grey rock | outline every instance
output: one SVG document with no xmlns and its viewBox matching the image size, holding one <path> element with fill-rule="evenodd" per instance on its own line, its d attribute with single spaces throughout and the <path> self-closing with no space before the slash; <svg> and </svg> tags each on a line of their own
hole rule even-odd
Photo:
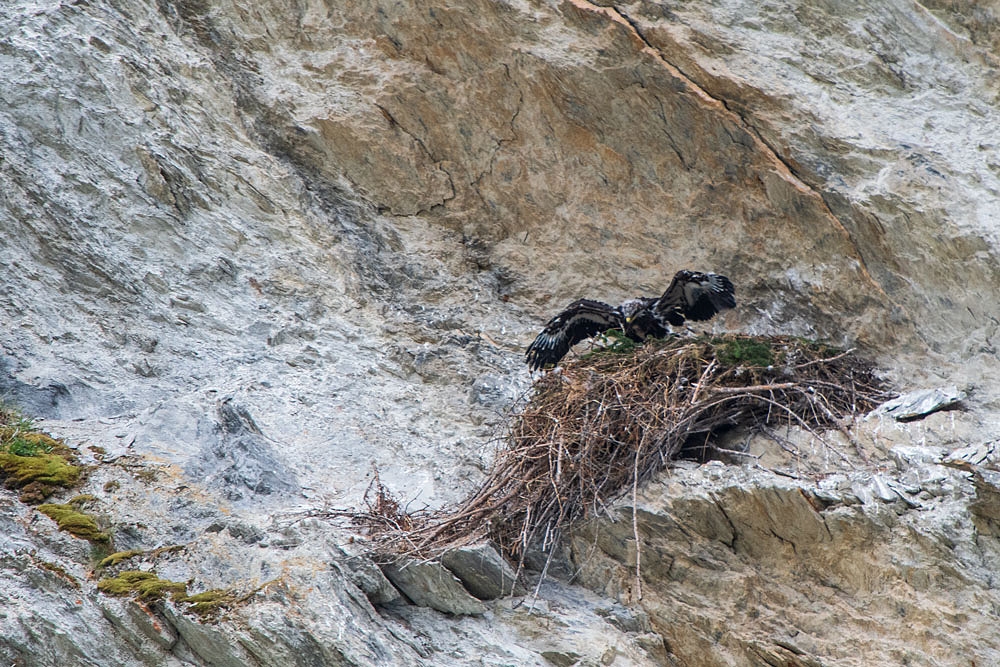
<svg viewBox="0 0 1000 667">
<path fill-rule="evenodd" d="M 648 652 L 653 659 L 657 661 L 658 664 L 672 666 L 677 664 L 676 660 L 671 656 L 665 643 L 663 636 L 654 632 L 650 632 L 637 635 L 635 639 L 636 643 Z"/>
<path fill-rule="evenodd" d="M 899 421 L 913 420 L 943 409 L 953 407 L 967 398 L 967 393 L 954 386 L 949 386 L 910 392 L 888 401 L 877 407 L 871 414 L 890 416 Z"/>
<path fill-rule="evenodd" d="M 614 605 L 607 608 L 597 610 L 598 614 L 606 618 L 611 624 L 625 632 L 630 632 L 644 634 L 650 633 L 652 629 L 648 614 L 640 609 L 635 609 L 621 605 Z"/>
<path fill-rule="evenodd" d="M 969 469 L 975 466 L 982 466 L 996 469 L 997 465 L 997 439 L 977 444 L 970 445 L 953 450 L 941 458 L 941 464 L 953 467 Z"/>
<path fill-rule="evenodd" d="M 209 665 L 224 667 L 243 667 L 252 662 L 252 654 L 248 653 L 239 643 L 231 642 L 224 631 L 200 622 L 195 618 L 178 613 L 169 603 L 164 608 L 165 617 L 176 630 L 191 658 Z"/>
<path fill-rule="evenodd" d="M 876 497 L 883 502 L 895 502 L 898 498 L 897 494 L 892 490 L 886 480 L 880 475 L 877 474 L 872 476 L 871 487 L 873 492 Z"/>
<path fill-rule="evenodd" d="M 1000 472 L 976 470 L 972 476 L 976 494 L 976 500 L 970 504 L 969 508 L 973 516 L 974 521 L 977 527 L 983 534 L 995 537 L 1000 537 Z"/>
<path fill-rule="evenodd" d="M 349 579 L 364 592 L 373 605 L 387 605 L 401 601 L 402 597 L 399 591 L 386 577 L 378 566 L 368 558 L 362 555 L 347 556 L 343 562 Z"/>
<path fill-rule="evenodd" d="M 427 607 L 446 613 L 458 615 L 478 615 L 486 612 L 486 607 L 463 587 L 461 582 L 444 567 L 438 563 L 410 561 L 405 563 L 384 565 L 382 569 L 389 580 L 415 604 Z"/>
<path fill-rule="evenodd" d="M 541 652 L 542 657 L 548 662 L 556 667 L 571 667 L 579 663 L 583 656 L 575 652 L 567 650 L 550 650 Z"/>
<path fill-rule="evenodd" d="M 874 572 L 906 578 L 918 600 L 960 599 L 992 578 L 990 570 L 1000 557 L 993 540 L 972 538 L 973 534 L 995 535 L 1000 517 L 1000 480 L 993 471 L 977 470 L 978 479 L 962 484 L 967 473 L 920 461 L 907 471 L 912 477 L 932 479 L 943 476 L 954 487 L 940 498 L 921 504 L 920 511 L 909 511 L 903 482 L 895 473 L 854 470 L 842 480 L 866 499 L 865 504 L 819 506 L 807 501 L 812 481 L 788 479 L 766 470 L 730 467 L 722 477 L 704 470 L 684 471 L 684 481 L 675 480 L 678 470 L 663 478 L 667 488 L 652 486 L 640 492 L 639 533 L 645 537 L 642 545 L 643 607 L 655 628 L 677 628 L 686 623 L 709 623 L 704 630 L 665 631 L 663 637 L 678 665 L 703 659 L 707 647 L 736 622 L 745 630 L 759 613 L 782 620 L 757 636 L 708 650 L 714 656 L 733 655 L 745 650 L 750 655 L 782 655 L 774 646 L 776 636 L 787 636 L 776 644 L 800 656 L 803 664 L 831 664 L 852 659 L 854 643 L 865 644 L 877 634 L 881 651 L 911 652 L 913 631 L 936 626 L 949 612 L 949 605 L 933 606 L 935 619 L 920 620 L 907 612 L 906 626 L 886 636 L 883 622 L 869 636 L 872 598 L 895 597 L 889 592 L 874 593 L 867 583 Z M 634 600 L 635 562 L 620 545 L 632 535 L 630 498 L 619 500 L 615 521 L 602 516 L 573 533 L 574 561 L 580 564 L 577 581 L 625 601 Z M 861 624 L 846 621 L 843 612 L 821 605 L 837 632 L 805 631 L 804 617 L 816 620 L 814 605 L 787 605 L 795 597 L 841 599 L 844 591 L 867 590 Z M 718 592 L 753 583 L 765 575 L 768 590 L 754 589 L 754 613 L 739 612 L 739 602 L 716 609 L 706 601 L 719 599 Z M 717 534 L 709 507 L 724 512 L 733 536 Z M 997 641 L 969 644 L 969 654 L 990 655 L 1000 649 Z M 804 583 L 799 574 L 799 567 L 820 567 L 824 576 Z M 976 629 L 964 628 L 971 640 L 986 631 L 988 610 Z M 973 522 L 956 520 L 954 513 L 959 507 L 973 513 Z M 939 554 L 962 552 L 962 565 L 950 558 L 944 566 Z M 873 615 L 888 618 L 901 611 L 901 607 Z M 990 593 L 982 608 L 989 609 L 997 597 Z M 986 547 L 963 548 L 970 538 Z"/>
<path fill-rule="evenodd" d="M 295 474 L 281 462 L 272 442 L 263 434 L 246 408 L 236 404 L 229 398 L 218 402 L 217 438 L 207 448 L 205 456 L 191 474 L 206 477 L 209 484 L 220 483 L 225 490 L 226 497 L 236 500 L 241 499 L 250 494 L 257 496 L 281 492 L 285 494 L 299 490 Z"/>
<path fill-rule="evenodd" d="M 523 595 L 526 591 L 520 583 L 515 584 L 515 571 L 491 544 L 479 544 L 454 549 L 444 553 L 441 558 L 441 564 L 453 573 L 473 595 L 481 600 L 489 600 L 509 595 Z"/>
</svg>

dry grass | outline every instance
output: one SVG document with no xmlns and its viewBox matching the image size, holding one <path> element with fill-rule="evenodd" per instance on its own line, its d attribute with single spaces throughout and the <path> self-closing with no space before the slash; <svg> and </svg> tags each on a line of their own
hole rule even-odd
<svg viewBox="0 0 1000 667">
<path fill-rule="evenodd" d="M 480 489 L 456 507 L 434 512 L 403 513 L 376 477 L 366 511 L 348 514 L 367 528 L 377 553 L 389 558 L 405 555 L 432 558 L 449 548 L 486 539 L 496 543 L 507 556 L 520 563 L 529 549 L 549 550 L 567 523 L 596 513 L 667 466 L 684 447 L 709 441 L 715 433 L 734 427 L 760 427 L 788 424 L 814 431 L 841 426 L 842 419 L 868 411 L 888 397 L 871 364 L 849 352 L 795 338 L 728 335 L 723 337 L 671 338 L 636 346 L 625 340 L 539 377 L 525 406 L 512 418 L 492 470 Z"/>
</svg>

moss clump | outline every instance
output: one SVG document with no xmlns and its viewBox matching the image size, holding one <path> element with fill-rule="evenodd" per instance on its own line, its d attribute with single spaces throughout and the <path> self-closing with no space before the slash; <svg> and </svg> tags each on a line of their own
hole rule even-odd
<svg viewBox="0 0 1000 667">
<path fill-rule="evenodd" d="M 738 337 L 724 340 L 719 338 L 712 342 L 717 345 L 715 352 L 716 360 L 727 366 L 735 366 L 739 365 L 765 367 L 775 365 L 775 354 L 771 347 L 768 343 L 758 339 Z"/>
<path fill-rule="evenodd" d="M 52 444 L 47 441 L 52 440 L 41 434 L 32 433 L 26 434 L 20 433 L 7 439 L 5 450 L 11 454 L 22 456 L 35 456 L 52 452 Z"/>
<path fill-rule="evenodd" d="M 16 486 L 23 486 L 29 483 L 36 482 L 57 486 L 72 487 L 79 479 L 81 468 L 70 464 L 64 457 L 56 454 L 45 454 L 26 456 L 3 452 L 0 455 L 0 468 Z"/>
<path fill-rule="evenodd" d="M 186 583 L 176 582 L 160 579 L 152 572 L 134 571 L 123 571 L 116 577 L 101 579 L 97 585 L 99 590 L 109 595 L 124 596 L 135 595 L 144 600 L 155 600 L 161 598 L 169 592 L 174 600 L 186 598 Z"/>
<path fill-rule="evenodd" d="M 97 585 L 98 589 L 106 594 L 120 596 L 136 596 L 140 599 L 148 601 L 161 599 L 168 594 L 175 603 L 186 605 L 186 610 L 203 617 L 211 616 L 242 601 L 232 590 L 215 589 L 192 595 L 187 595 L 187 584 L 161 579 L 153 572 L 131 570 L 121 572 L 118 576 L 101 579 Z M 101 562 L 102 566 L 111 558 L 121 554 L 115 554 Z M 143 552 L 121 552 L 125 554 L 135 554 Z"/>
<path fill-rule="evenodd" d="M 64 456 L 54 453 L 25 456 L 0 451 L 0 472 L 6 479 L 7 485 L 21 489 L 21 501 L 28 503 L 42 502 L 59 487 L 70 488 L 77 484 L 80 479 L 82 468 L 71 464 Z"/>
<path fill-rule="evenodd" d="M 12 408 L 0 406 L 0 476 L 5 479 L 7 486 L 21 489 L 21 501 L 28 503 L 42 502 L 59 487 L 69 488 L 77 484 L 83 469 L 75 464 L 74 453 L 59 441 L 45 434 L 35 431 L 32 420 L 25 418 Z"/>
<path fill-rule="evenodd" d="M 101 568 L 111 567 L 121 562 L 142 554 L 145 553 L 141 550 L 130 550 L 128 551 L 116 552 L 104 558 L 98 563 L 98 567 Z"/>
<path fill-rule="evenodd" d="M 186 610 L 202 616 L 209 616 L 238 603 L 237 597 L 233 592 L 219 589 L 214 589 L 193 595 L 175 598 L 176 602 L 187 604 L 189 608 Z"/>
<path fill-rule="evenodd" d="M 0 450 L 24 456 L 29 456 L 41 453 L 48 453 L 54 450 L 66 450 L 66 447 L 57 440 L 46 434 L 26 429 L 21 425 L 1 425 L 0 430 Z"/>
<path fill-rule="evenodd" d="M 64 530 L 79 538 L 94 542 L 107 543 L 111 540 L 109 535 L 99 530 L 94 517 L 81 512 L 74 506 L 69 504 L 44 504 L 38 506 L 38 510 L 56 522 L 60 530 Z"/>
</svg>

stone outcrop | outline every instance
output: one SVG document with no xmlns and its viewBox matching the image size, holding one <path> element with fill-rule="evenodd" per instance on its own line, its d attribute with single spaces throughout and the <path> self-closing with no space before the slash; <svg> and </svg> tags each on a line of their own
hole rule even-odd
<svg viewBox="0 0 1000 667">
<path fill-rule="evenodd" d="M 990 583 L 1000 558 L 995 538 L 979 524 L 994 522 L 996 488 L 939 464 L 939 449 L 895 451 L 895 466 L 877 474 L 863 469 L 831 475 L 818 482 L 785 470 L 724 469 L 719 462 L 667 476 L 640 495 L 636 520 L 640 542 L 641 600 L 635 572 L 636 551 L 630 503 L 616 511 L 616 521 L 601 520 L 580 528 L 573 537 L 573 556 L 583 584 L 643 609 L 681 665 L 748 664 L 837 665 L 976 664 L 994 661 L 1000 648 L 990 628 L 995 624 L 998 598 Z"/>
<path fill-rule="evenodd" d="M 388 578 L 412 601 L 416 604 L 450 614 L 459 615 L 480 615 L 486 613 L 486 607 L 463 587 L 462 582 L 440 563 L 409 561 L 384 566 L 383 570 Z"/>
<path fill-rule="evenodd" d="M 481 600 L 489 600 L 512 595 L 523 595 L 527 592 L 521 582 L 517 582 L 517 574 L 514 570 L 490 544 L 479 544 L 471 546 L 453 549 L 441 555 L 441 564 L 454 574 L 473 595 Z"/>
<path fill-rule="evenodd" d="M 991 572 L 997 570 L 995 479 L 985 463 L 939 464 L 949 452 L 995 440 L 1000 169 L 997 149 L 1000 18 L 992 7 L 949 2 L 591 2 L 587 0 L 470 2 L 110 0 L 64 3 L 9 0 L 0 13 L 0 395 L 38 417 L 92 468 L 82 488 L 118 549 L 144 552 L 137 566 L 198 591 L 235 587 L 247 600 L 208 624 L 168 601 L 146 605 L 97 593 L 88 543 L 64 533 L 9 492 L 0 493 L 0 659 L 21 664 L 479 664 L 488 657 L 518 664 L 729 664 L 744 662 L 857 665 L 857 651 L 874 651 L 885 664 L 998 663 Z M 739 306 L 711 328 L 801 335 L 859 346 L 877 358 L 902 391 L 952 385 L 968 390 L 961 407 L 904 425 L 874 420 L 852 428 L 856 445 L 832 434 L 823 447 L 800 434 L 750 442 L 754 460 L 675 469 L 642 492 L 637 550 L 628 502 L 613 510 L 623 521 L 593 524 L 573 538 L 570 561 L 551 569 L 579 579 L 542 585 L 538 598 L 492 600 L 482 616 L 453 618 L 407 604 L 354 550 L 365 538 L 329 519 L 328 508 L 361 506 L 374 472 L 411 508 L 455 502 L 483 478 L 500 417 L 529 385 L 522 349 L 551 313 L 581 295 L 611 301 L 662 290 L 671 272 L 682 267 L 723 271 L 736 283 Z M 635 553 L 640 554 L 644 597 L 632 590 Z"/>
</svg>

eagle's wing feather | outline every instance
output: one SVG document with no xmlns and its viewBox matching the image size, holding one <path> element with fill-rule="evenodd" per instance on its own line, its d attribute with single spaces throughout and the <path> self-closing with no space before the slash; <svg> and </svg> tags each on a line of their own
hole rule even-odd
<svg viewBox="0 0 1000 667">
<path fill-rule="evenodd" d="M 734 286 L 726 276 L 712 273 L 699 273 L 687 271 L 679 271 L 654 308 L 654 312 L 661 318 L 676 326 L 682 324 L 687 319 L 698 321 L 709 320 L 721 310 L 735 307 Z"/>
<path fill-rule="evenodd" d="M 542 331 L 526 350 L 526 360 L 531 370 L 536 370 L 548 364 L 555 364 L 567 353 L 574 344 L 597 334 L 623 325 L 622 317 L 618 310 L 606 303 L 585 299 L 581 299 L 572 303 L 562 312 L 550 320 Z"/>
</svg>

